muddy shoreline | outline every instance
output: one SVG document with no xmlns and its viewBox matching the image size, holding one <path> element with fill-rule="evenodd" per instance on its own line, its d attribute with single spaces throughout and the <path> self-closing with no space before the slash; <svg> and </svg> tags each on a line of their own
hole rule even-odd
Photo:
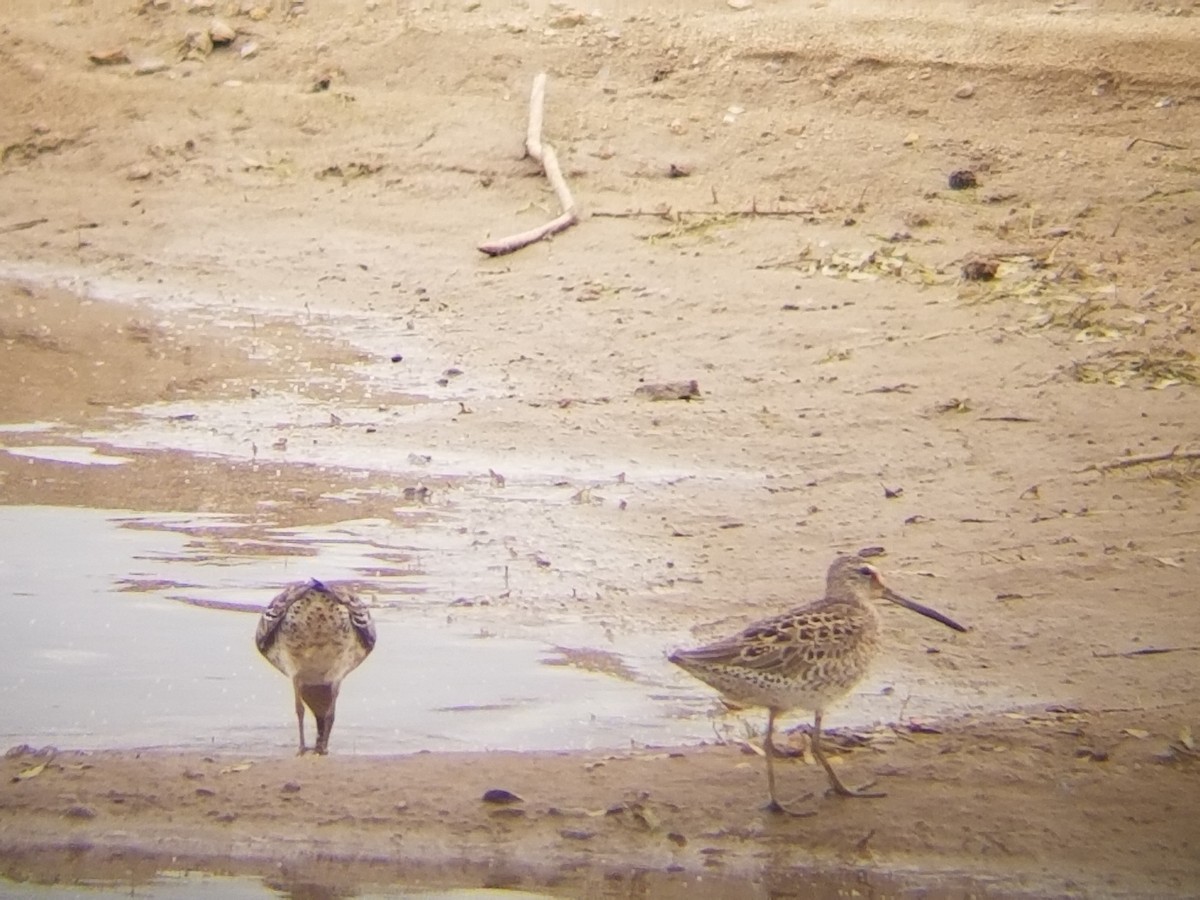
<svg viewBox="0 0 1200 900">
<path fill-rule="evenodd" d="M 1200 834 L 1185 813 L 1196 764 L 1179 744 L 1159 735 L 1136 737 L 1140 714 L 1042 711 L 986 720 L 938 723 L 935 733 L 878 732 L 865 744 L 840 734 L 839 768 L 850 778 L 876 778 L 889 796 L 867 803 L 826 796 L 820 768 L 799 758 L 781 770 L 789 789 L 811 791 L 816 818 L 797 819 L 764 812 L 761 760 L 744 745 L 649 748 L 613 752 L 534 754 L 420 754 L 398 757 L 299 758 L 194 754 L 157 750 L 10 756 L 4 763 L 4 807 L 23 826 L 4 830 L 6 877 L 44 878 L 67 857 L 83 871 L 103 872 L 106 864 L 149 872 L 156 866 L 275 877 L 282 870 L 330 881 L 423 883 L 437 873 L 442 883 L 504 884 L 580 897 L 606 879 L 645 879 L 671 897 L 699 880 L 712 876 L 729 896 L 755 896 L 763 884 L 783 885 L 803 872 L 819 885 L 873 884 L 885 893 L 922 885 L 941 897 L 976 891 L 995 896 L 1072 893 L 1187 895 L 1196 881 L 1193 847 Z M 504 806 L 482 802 L 490 788 L 505 788 L 522 799 Z M 1095 867 L 1097 817 L 1104 819 L 1105 865 Z M 11 780 L 46 760 L 47 768 L 18 782 Z M 1143 867 L 1148 854 L 1163 863 L 1151 876 Z"/>
</svg>

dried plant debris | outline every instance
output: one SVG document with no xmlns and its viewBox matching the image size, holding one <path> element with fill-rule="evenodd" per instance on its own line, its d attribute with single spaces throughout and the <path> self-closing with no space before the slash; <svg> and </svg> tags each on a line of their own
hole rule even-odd
<svg viewBox="0 0 1200 900">
<path fill-rule="evenodd" d="M 384 167 L 383 163 L 371 161 L 360 161 L 356 160 L 343 163 L 336 163 L 328 166 L 316 173 L 315 177 L 319 179 L 330 178 L 340 178 L 346 181 L 369 176 L 379 173 Z"/>
<path fill-rule="evenodd" d="M 1109 292 L 1113 291 L 1112 277 L 1103 265 L 1082 266 L 1072 263 L 1055 266 L 1053 250 L 1040 254 L 1031 253 L 1009 254 L 998 253 L 986 254 L 971 254 L 972 257 L 994 259 L 998 264 L 998 276 L 1005 283 L 990 287 L 983 293 L 973 293 L 964 288 L 963 297 L 978 303 L 1006 299 L 1026 300 L 1046 295 L 1053 296 L 1068 292 L 1077 296 L 1086 297 L 1098 292 Z"/>
<path fill-rule="evenodd" d="M 957 413 L 965 413 L 971 411 L 971 407 L 967 398 L 952 397 L 947 400 L 936 403 L 933 408 L 934 412 L 938 414 Z"/>
<path fill-rule="evenodd" d="M 1071 378 L 1082 383 L 1124 386 L 1139 384 L 1158 390 L 1179 385 L 1200 385 L 1200 364 L 1195 354 L 1179 348 L 1152 348 L 1147 350 L 1108 350 L 1070 364 L 1065 371 Z"/>
<path fill-rule="evenodd" d="M 78 142 L 79 138 L 69 137 L 47 133 L 38 133 L 25 140 L 5 145 L 0 150 L 0 164 L 31 162 L 44 154 L 55 153 L 69 149 Z"/>
<path fill-rule="evenodd" d="M 695 400 L 701 397 L 697 380 L 684 381 L 663 383 L 650 383 L 644 384 L 635 389 L 634 396 L 653 401 L 682 400 Z"/>
<path fill-rule="evenodd" d="M 22 770 L 11 778 L 11 782 L 18 782 L 28 780 L 38 776 L 45 770 L 48 763 L 47 761 L 43 761 Z"/>
<path fill-rule="evenodd" d="M 672 223 L 669 228 L 638 237 L 652 244 L 664 240 L 676 240 L 686 238 L 709 238 L 713 232 L 729 226 L 738 221 L 739 217 L 733 214 L 719 213 L 708 215 L 694 215 L 683 213 L 670 213 L 663 217 L 670 219 Z"/>
<path fill-rule="evenodd" d="M 1177 446 L 1168 451 L 1148 454 L 1128 455 L 1105 462 L 1093 463 L 1078 471 L 1082 472 L 1097 471 L 1102 473 L 1142 466 L 1152 467 L 1167 463 L 1167 473 L 1161 467 L 1153 470 L 1154 477 L 1161 477 L 1165 474 L 1174 474 L 1185 479 L 1200 466 L 1200 449 L 1187 449 Z M 1200 650 L 1200 645 L 1181 648 L 1144 648 L 1120 655 L 1147 655 L 1183 649 L 1192 651 Z M 1178 560 L 1167 557 L 1154 557 L 1160 565 L 1178 568 L 1183 568 Z"/>
<path fill-rule="evenodd" d="M 851 359 L 853 353 L 852 349 L 840 348 L 830 348 L 821 358 L 817 360 L 817 364 L 824 364 L 836 362 L 842 362 Z"/>
<path fill-rule="evenodd" d="M 491 804 L 504 805 L 524 802 L 524 799 L 515 793 L 503 788 L 492 788 L 485 791 L 481 798 L 482 802 Z"/>
<path fill-rule="evenodd" d="M 756 268 L 788 268 L 798 270 L 803 277 L 823 276 L 856 282 L 873 282 L 886 278 L 894 278 L 908 283 L 926 285 L 949 282 L 950 278 L 935 269 L 912 260 L 906 251 L 889 243 L 874 249 L 865 251 L 831 251 L 818 256 L 810 245 L 795 256 L 759 264 Z"/>
<path fill-rule="evenodd" d="M 1171 301 L 1153 303 L 1153 291 L 1138 299 L 1135 306 L 1121 299 L 1111 272 L 1099 264 L 1082 266 L 1072 263 L 1052 267 L 1053 250 L 1043 255 L 996 255 L 988 258 L 988 278 L 975 277 L 966 270 L 971 261 L 984 258 L 972 255 L 963 266 L 964 279 L 959 292 L 960 299 L 971 304 L 1014 300 L 1030 309 L 1022 324 L 1032 329 L 1059 329 L 1074 332 L 1074 340 L 1081 343 L 1113 342 L 1144 334 L 1152 321 L 1169 325 L 1175 322 L 1185 325 L 1195 316 L 1190 304 Z"/>
</svg>

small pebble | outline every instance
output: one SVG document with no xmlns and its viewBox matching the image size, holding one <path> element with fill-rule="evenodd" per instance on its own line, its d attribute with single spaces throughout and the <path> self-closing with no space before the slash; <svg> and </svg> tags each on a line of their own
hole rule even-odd
<svg viewBox="0 0 1200 900">
<path fill-rule="evenodd" d="M 595 832 L 579 829 L 562 829 L 559 833 L 564 839 L 581 841 L 585 840 L 589 840 L 595 836 Z"/>
<path fill-rule="evenodd" d="M 526 816 L 526 810 L 518 807 L 503 807 L 493 811 L 489 814 L 493 818 L 520 818 Z"/>
<path fill-rule="evenodd" d="M 92 51 L 88 54 L 89 60 L 96 65 L 115 65 L 126 64 L 130 62 L 129 56 L 124 49 L 119 47 L 102 50 Z"/>
<path fill-rule="evenodd" d="M 977 178 L 971 170 L 956 170 L 950 173 L 948 181 L 950 189 L 955 190 L 962 190 L 978 187 Z"/>
<path fill-rule="evenodd" d="M 524 802 L 522 798 L 514 793 L 505 789 L 498 788 L 494 788 L 486 791 L 481 798 L 483 802 L 495 804 L 507 804 Z"/>
<path fill-rule="evenodd" d="M 213 48 L 213 42 L 208 29 L 191 29 L 184 35 L 184 46 L 186 50 L 185 58 L 194 59 L 202 59 L 210 54 Z"/>
<path fill-rule="evenodd" d="M 998 262 L 990 259 L 973 259 L 966 262 L 962 267 L 962 276 L 968 281 L 990 281 L 994 279 L 998 270 Z"/>
<path fill-rule="evenodd" d="M 577 27 L 586 23 L 588 19 L 587 15 L 581 11 L 573 10 L 562 14 L 552 19 L 549 23 L 551 27 L 560 29 L 565 28 Z"/>
<path fill-rule="evenodd" d="M 957 88 L 954 93 L 954 96 L 959 99 L 968 99 L 975 95 L 976 89 L 975 83 L 967 82 Z"/>
<path fill-rule="evenodd" d="M 212 43 L 218 45 L 224 45 L 233 42 L 237 35 L 236 30 L 226 22 L 220 19 L 213 19 L 209 26 L 209 32 Z"/>
<path fill-rule="evenodd" d="M 148 58 L 140 61 L 135 65 L 134 72 L 137 75 L 145 75 L 154 74 L 165 70 L 169 68 L 169 64 L 164 60 L 160 58 Z"/>
</svg>

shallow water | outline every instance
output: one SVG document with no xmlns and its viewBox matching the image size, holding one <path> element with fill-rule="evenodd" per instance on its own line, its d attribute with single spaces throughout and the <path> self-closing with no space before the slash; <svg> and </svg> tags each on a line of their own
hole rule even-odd
<svg viewBox="0 0 1200 900">
<path fill-rule="evenodd" d="M 309 577 L 357 582 L 374 607 L 379 633 L 378 649 L 346 682 L 331 743 L 335 753 L 464 749 L 564 749 L 689 742 L 713 737 L 714 693 L 666 663 L 665 650 L 695 641 L 683 624 L 673 631 L 648 631 L 643 616 L 604 618 L 589 614 L 587 599 L 601 592 L 648 599 L 660 583 L 699 581 L 705 574 L 665 558 L 648 561 L 636 535 L 628 534 L 617 500 L 638 503 L 697 469 L 574 453 L 528 455 L 509 447 L 494 460 L 472 445 L 437 452 L 380 441 L 367 427 L 397 417 L 416 425 L 473 396 L 453 382 L 438 396 L 390 407 L 338 408 L 346 426 L 330 428 L 329 406 L 285 390 L 266 390 L 257 397 L 153 404 L 120 431 L 84 434 L 82 445 L 39 436 L 40 446 L 8 447 L 8 452 L 81 465 L 120 465 L 122 449 L 151 449 L 257 459 L 262 465 L 304 463 L 392 473 L 397 505 L 387 519 L 354 519 L 355 491 L 344 492 L 347 520 L 319 528 L 284 528 L 218 515 L 0 506 L 0 576 L 9 589 L 0 609 L 0 741 L 88 748 L 163 745 L 185 748 L 293 748 L 296 741 L 290 684 L 257 655 L 253 642 L 256 614 L 285 583 Z M 907 712 L 929 718 L 1014 702 L 1012 696 L 989 698 L 961 684 L 940 682 L 918 653 L 889 661 L 826 719 L 833 726 L 896 720 Z M 359 367 L 362 380 L 413 392 L 435 379 L 405 364 L 402 380 L 387 360 L 394 335 L 367 314 L 315 316 L 309 331 L 343 337 L 371 354 Z M 91 284 L 97 297 L 147 299 L 164 309 L 225 316 L 225 306 L 187 293 L 145 295 L 145 286 L 102 281 Z M 437 502 L 416 507 L 403 501 L 402 488 L 424 480 L 438 485 Z M 702 478 L 726 485 L 762 478 L 752 470 L 703 470 Z M 52 422 L 4 426 L 5 433 L 44 435 L 57 429 Z M 246 301 L 232 326 L 247 327 L 249 310 L 269 314 L 270 303 Z M 481 475 L 494 466 L 508 479 L 500 490 Z M 595 493 L 597 505 L 571 503 L 574 493 L 587 489 Z M 472 381 L 474 392 L 502 388 Z"/>
<path fill-rule="evenodd" d="M 217 515 L 152 514 L 70 508 L 0 506 L 0 577 L 8 587 L 0 636 L 0 742 L 84 748 L 152 746 L 262 750 L 292 748 L 296 739 L 290 684 L 259 656 L 253 642 L 258 612 L 285 583 L 313 576 L 358 582 L 373 605 L 380 639 L 375 653 L 346 680 L 331 746 L 338 753 L 414 752 L 419 750 L 570 749 L 690 742 L 713 737 L 714 693 L 666 663 L 664 651 L 685 636 L 621 627 L 566 610 L 551 617 L 497 599 L 485 607 L 460 608 L 448 599 L 447 581 L 468 589 L 498 576 L 467 547 L 453 545 L 454 528 L 376 519 L 351 520 L 320 528 L 267 528 Z M 917 695 L 922 716 L 954 712 L 964 703 L 956 688 L 889 662 L 886 681 L 868 681 L 838 708 L 833 725 L 897 719 L 910 692 Z"/>
<path fill-rule="evenodd" d="M 85 465 L 120 465 L 130 462 L 129 458 L 100 453 L 95 448 L 76 445 L 46 445 L 42 446 L 29 446 L 5 448 L 5 452 L 16 456 Z"/>
<path fill-rule="evenodd" d="M 253 640 L 257 612 L 284 583 L 318 573 L 326 580 L 361 579 L 362 571 L 377 567 L 381 522 L 349 522 L 327 529 L 287 530 L 274 537 L 315 554 L 298 559 L 284 555 L 215 557 L 196 533 L 238 533 L 239 523 L 215 516 L 167 516 L 68 508 L 0 507 L 0 576 L 10 588 L 0 636 L 0 699 L 6 711 L 0 737 L 9 743 L 49 743 L 81 748 L 156 745 L 231 748 L 292 746 L 295 739 L 290 684 L 257 655 Z M 338 752 L 403 752 L 419 750 L 580 748 L 690 739 L 708 728 L 670 714 L 707 708 L 703 693 L 663 681 L 666 668 L 654 640 L 620 647 L 633 680 L 546 663 L 561 660 L 555 646 L 592 647 L 610 643 L 596 626 L 548 624 L 530 638 L 522 627 L 505 636 L 456 622 L 445 600 L 421 599 L 422 580 L 416 571 L 410 579 L 391 574 L 375 595 L 379 648 L 346 682 L 332 744 Z"/>
<path fill-rule="evenodd" d="M 253 876 L 227 876 L 198 871 L 180 871 L 166 870 L 149 877 L 123 881 L 100 878 L 86 879 L 74 884 L 41 884 L 13 881 L 0 877 L 0 898 L 40 898 L 101 900 L 136 897 L 181 900 L 194 897 L 219 897 L 225 900 L 262 900 L 266 898 L 292 897 L 305 899 L 354 897 L 369 900 L 377 898 L 396 898 L 400 900 L 554 900 L 557 895 L 518 890 L 472 887 L 441 889 L 425 889 L 404 884 L 351 886 L 337 885 L 292 884 Z"/>
<path fill-rule="evenodd" d="M 220 875 L 173 865 L 157 868 L 151 859 L 129 859 L 129 869 L 122 877 L 114 877 L 114 863 L 81 857 L 71 861 L 69 874 L 57 872 L 47 880 L 44 873 L 11 868 L 12 878 L 0 874 L 0 898 L 72 898 L 99 900 L 134 897 L 159 898 L 219 897 L 240 900 L 281 897 L 299 900 L 402 898 L 406 900 L 547 900 L 583 897 L 651 897 L 657 900 L 769 900 L 773 898 L 918 897 L 926 899 L 1017 896 L 987 881 L 963 875 L 886 872 L 873 868 L 834 870 L 787 868 L 750 878 L 719 873 L 671 872 L 631 868 L 609 872 L 576 872 L 548 878 L 517 866 L 494 867 L 466 862 L 429 868 L 411 864 L 313 864 L 284 875 Z"/>
</svg>

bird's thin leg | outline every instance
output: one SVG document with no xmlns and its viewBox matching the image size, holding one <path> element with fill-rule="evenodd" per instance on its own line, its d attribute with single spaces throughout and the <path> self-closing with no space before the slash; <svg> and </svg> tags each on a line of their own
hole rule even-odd
<svg viewBox="0 0 1200 900">
<path fill-rule="evenodd" d="M 815 712 L 814 729 L 812 739 L 812 748 L 813 754 L 825 770 L 830 781 L 833 790 L 840 796 L 852 798 L 878 798 L 885 797 L 887 793 L 879 792 L 869 792 L 865 789 L 872 786 L 874 782 L 869 783 L 859 790 L 853 790 L 845 786 L 837 775 L 822 751 L 820 744 L 822 725 L 822 712 L 819 710 Z"/>
<path fill-rule="evenodd" d="M 325 755 L 328 753 L 328 743 L 334 720 L 334 709 L 332 705 L 323 716 L 317 717 L 317 729 L 318 733 L 315 749 L 316 754 Z"/>
<path fill-rule="evenodd" d="M 299 746 L 298 755 L 304 755 L 307 749 L 305 744 L 304 725 L 304 705 L 302 701 L 299 685 L 294 682 L 295 706 L 298 721 L 299 739 Z"/>
<path fill-rule="evenodd" d="M 763 746 L 764 755 L 766 760 L 768 779 L 769 800 L 765 807 L 768 811 L 788 814 L 797 817 L 806 817 L 815 815 L 815 811 L 802 811 L 789 808 L 778 801 L 776 793 L 776 786 L 774 766 L 775 748 L 773 739 L 776 710 L 769 707 L 767 730 Z M 808 799 L 811 795 L 804 795 L 800 800 Z"/>
<path fill-rule="evenodd" d="M 774 709 L 769 709 L 766 735 L 763 746 L 767 769 L 770 806 L 773 810 L 782 810 L 776 796 L 776 784 L 773 760 L 774 756 L 773 736 L 775 713 Z"/>
</svg>

